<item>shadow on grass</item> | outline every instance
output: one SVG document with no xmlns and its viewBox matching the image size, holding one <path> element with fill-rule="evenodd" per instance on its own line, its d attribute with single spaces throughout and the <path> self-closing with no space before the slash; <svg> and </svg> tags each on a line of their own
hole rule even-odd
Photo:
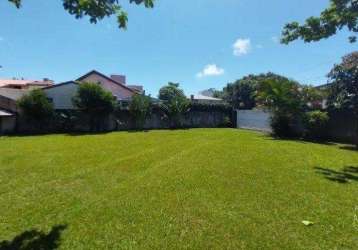
<svg viewBox="0 0 358 250">
<path fill-rule="evenodd" d="M 331 181 L 340 183 L 344 184 L 349 183 L 353 181 L 358 181 L 358 167 L 352 166 L 348 166 L 339 171 L 330 169 L 327 168 L 315 167 L 317 173 L 322 175 L 327 179 Z"/>
<path fill-rule="evenodd" d="M 305 144 L 310 143 L 312 143 L 324 145 L 336 145 L 338 144 L 333 142 L 322 140 L 316 140 L 303 138 L 297 137 L 279 137 L 273 136 L 269 134 L 266 134 L 262 136 L 267 140 L 282 141 L 291 141 Z"/>
<path fill-rule="evenodd" d="M 16 236 L 10 241 L 0 241 L 0 250 L 51 250 L 58 249 L 61 239 L 61 233 L 68 227 L 65 225 L 57 225 L 52 227 L 51 231 L 47 234 L 41 231 L 35 230 L 31 230 L 25 231 L 20 234 Z"/>
<path fill-rule="evenodd" d="M 358 153 L 358 147 L 356 146 L 350 145 L 346 145 L 344 146 L 340 146 L 340 149 L 353 151 L 357 151 Z"/>
</svg>

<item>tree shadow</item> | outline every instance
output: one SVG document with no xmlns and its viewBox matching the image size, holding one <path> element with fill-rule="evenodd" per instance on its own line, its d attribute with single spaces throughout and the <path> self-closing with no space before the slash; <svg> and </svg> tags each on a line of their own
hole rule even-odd
<svg viewBox="0 0 358 250">
<path fill-rule="evenodd" d="M 340 149 L 353 151 L 357 151 L 358 153 L 358 147 L 356 146 L 350 145 L 346 145 L 344 146 L 340 146 Z"/>
<path fill-rule="evenodd" d="M 67 225 L 57 225 L 52 227 L 51 231 L 47 234 L 41 231 L 35 230 L 35 229 L 22 232 L 22 233 L 16 236 L 11 240 L 0 241 L 0 250 L 53 250 L 58 248 L 60 244 L 61 238 L 61 234 L 67 227 Z"/>
<path fill-rule="evenodd" d="M 328 141 L 327 140 L 311 139 L 299 137 L 282 137 L 274 136 L 270 134 L 265 134 L 263 135 L 262 135 L 265 140 L 282 141 L 293 141 L 299 143 L 306 144 L 311 143 L 325 145 L 329 145 L 327 146 L 333 145 L 337 145 L 337 143 Z"/>
<path fill-rule="evenodd" d="M 349 183 L 353 181 L 358 181 L 358 167 L 352 166 L 348 166 L 339 171 L 330 169 L 327 168 L 315 167 L 317 173 L 318 173 L 324 176 L 328 180 L 344 184 Z"/>
</svg>

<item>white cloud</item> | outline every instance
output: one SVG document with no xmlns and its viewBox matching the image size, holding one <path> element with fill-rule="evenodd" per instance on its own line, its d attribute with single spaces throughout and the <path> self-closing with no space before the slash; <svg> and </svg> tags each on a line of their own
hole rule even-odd
<svg viewBox="0 0 358 250">
<path fill-rule="evenodd" d="M 225 70 L 219 67 L 215 64 L 208 64 L 210 65 L 206 65 L 202 71 L 197 74 L 197 77 L 200 78 L 207 76 L 216 76 L 223 75 L 225 71 Z"/>
<path fill-rule="evenodd" d="M 234 52 L 232 53 L 236 56 L 241 56 L 249 53 L 251 49 L 251 43 L 250 39 L 244 39 L 238 38 L 240 39 L 237 39 L 233 46 Z"/>
</svg>

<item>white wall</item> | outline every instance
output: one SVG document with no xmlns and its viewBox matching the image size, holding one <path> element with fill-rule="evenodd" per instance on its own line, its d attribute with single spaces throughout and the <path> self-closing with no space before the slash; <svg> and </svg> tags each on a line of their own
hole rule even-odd
<svg viewBox="0 0 358 250">
<path fill-rule="evenodd" d="M 262 110 L 238 110 L 237 115 L 237 126 L 238 128 L 249 129 L 267 132 L 271 132 L 272 131 L 270 125 L 270 113 Z"/>
<path fill-rule="evenodd" d="M 64 84 L 60 86 L 56 87 L 49 88 L 44 90 L 48 98 L 51 98 L 53 102 L 55 110 L 56 109 L 74 109 L 74 107 L 72 103 L 72 99 L 75 95 L 78 89 L 78 85 L 74 83 L 67 83 L 69 84 Z"/>
</svg>

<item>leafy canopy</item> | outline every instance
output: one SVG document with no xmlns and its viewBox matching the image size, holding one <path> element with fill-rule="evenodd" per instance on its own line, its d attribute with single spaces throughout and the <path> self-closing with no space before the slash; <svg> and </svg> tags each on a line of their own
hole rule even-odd
<svg viewBox="0 0 358 250">
<path fill-rule="evenodd" d="M 76 107 L 83 112 L 88 114 L 92 116 L 103 116 L 107 115 L 113 111 L 115 106 L 115 99 L 111 93 L 105 90 L 99 85 L 95 83 L 81 83 L 75 96 L 73 99 L 73 102 Z"/>
<path fill-rule="evenodd" d="M 39 89 L 37 89 L 30 91 L 30 92 L 19 99 L 17 104 L 21 109 L 25 117 L 29 119 L 29 120 L 41 122 L 49 118 L 53 115 L 54 111 L 53 105 L 48 99 L 46 95 L 43 90 Z"/>
<path fill-rule="evenodd" d="M 319 17 L 311 17 L 306 20 L 304 24 L 299 24 L 298 22 L 294 22 L 286 24 L 282 33 L 282 37 L 281 42 L 287 44 L 293 41 L 298 39 L 302 39 L 306 42 L 318 41 L 322 39 L 330 37 L 336 34 L 337 31 L 346 28 L 354 34 L 358 32 L 358 0 L 330 0 L 329 6 L 323 11 Z M 356 34 L 349 37 L 350 42 L 356 42 Z"/>
<path fill-rule="evenodd" d="M 128 19 L 127 13 L 123 10 L 121 5 L 119 4 L 119 0 L 62 0 L 64 9 L 69 13 L 77 18 L 81 18 L 85 16 L 89 17 L 91 23 L 96 23 L 104 18 L 110 16 L 115 15 L 120 28 L 126 28 Z M 129 0 L 130 3 L 134 3 L 138 5 L 143 4 L 148 8 L 154 8 L 154 0 Z M 20 8 L 23 0 L 7 0 L 14 4 L 18 8 Z"/>
<path fill-rule="evenodd" d="M 282 80 L 288 80 L 287 78 L 270 72 L 269 73 L 256 75 L 249 75 L 242 78 L 238 80 L 233 83 L 228 83 L 227 85 L 223 90 L 221 94 L 215 94 L 225 100 L 229 103 L 235 108 L 246 109 L 250 109 L 256 107 L 256 97 L 257 91 L 261 82 L 271 79 Z"/>
<path fill-rule="evenodd" d="M 164 102 L 159 106 L 169 120 L 171 127 L 177 127 L 181 125 L 181 119 L 183 114 L 189 111 L 189 101 L 186 97 L 183 90 L 179 88 L 179 83 L 173 83 L 169 82 L 166 86 L 162 87 L 159 92 L 159 99 Z"/>
<path fill-rule="evenodd" d="M 349 108 L 354 110 L 358 117 L 358 51 L 356 51 L 347 55 L 343 57 L 342 62 L 334 67 L 328 75 L 330 79 L 331 85 L 329 100 L 329 104 L 338 108 Z"/>
</svg>

